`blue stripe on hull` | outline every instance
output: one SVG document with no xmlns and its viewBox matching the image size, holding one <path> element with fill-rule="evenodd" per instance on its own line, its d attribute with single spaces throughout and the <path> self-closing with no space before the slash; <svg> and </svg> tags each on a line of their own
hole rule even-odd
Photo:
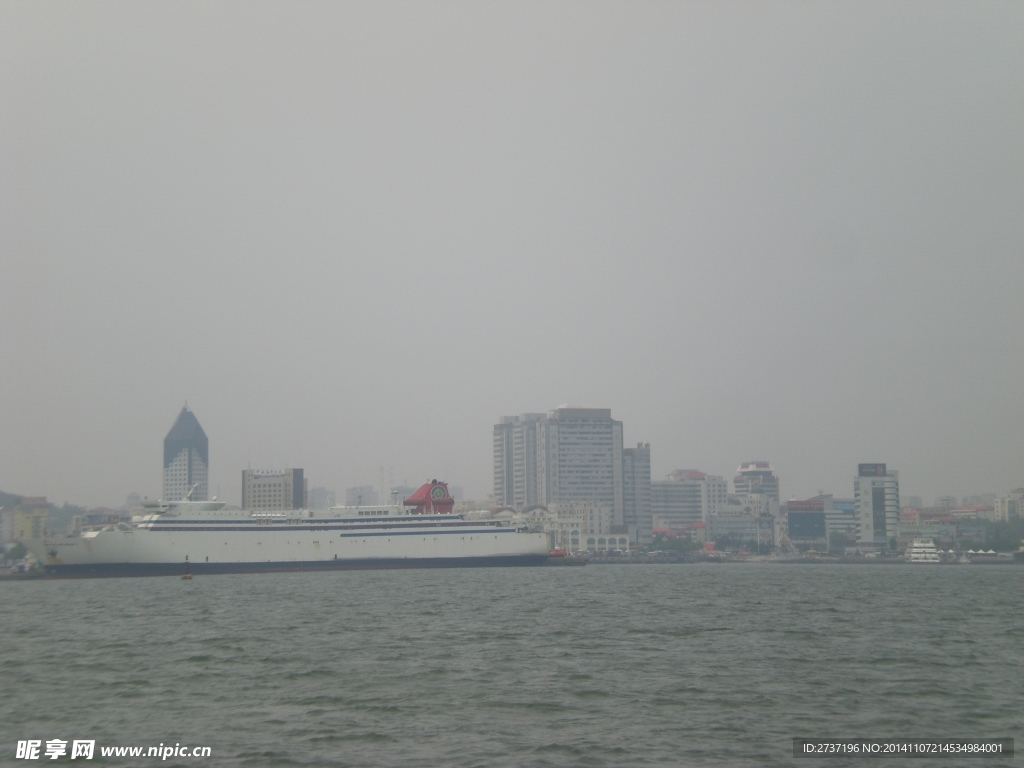
<svg viewBox="0 0 1024 768">
<path fill-rule="evenodd" d="M 307 561 L 293 561 L 224 563 L 189 562 L 171 563 L 115 563 L 80 565 L 45 565 L 47 576 L 51 578 L 85 578 L 159 576 L 179 576 L 187 572 L 196 575 L 246 573 L 387 569 L 542 566 L 547 560 L 547 554 L 519 555 L 451 558 L 383 558 Z"/>
</svg>

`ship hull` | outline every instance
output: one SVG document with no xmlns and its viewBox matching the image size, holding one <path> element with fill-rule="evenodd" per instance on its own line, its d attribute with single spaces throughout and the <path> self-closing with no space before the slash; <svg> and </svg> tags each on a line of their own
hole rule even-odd
<svg viewBox="0 0 1024 768">
<path fill-rule="evenodd" d="M 372 558 L 353 560 L 252 562 L 232 563 L 101 563 L 65 565 L 45 564 L 44 570 L 48 578 L 97 578 L 163 576 L 179 576 L 187 573 L 199 575 L 358 570 L 494 567 L 527 567 L 545 565 L 547 554 L 524 554 L 475 557 L 426 558 Z"/>
</svg>

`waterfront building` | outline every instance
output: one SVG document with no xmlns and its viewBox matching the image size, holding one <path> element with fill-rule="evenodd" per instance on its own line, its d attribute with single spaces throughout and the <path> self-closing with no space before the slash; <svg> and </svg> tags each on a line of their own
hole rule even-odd
<svg viewBox="0 0 1024 768">
<path fill-rule="evenodd" d="M 613 529 L 613 511 L 608 505 L 596 504 L 586 501 L 572 501 L 568 502 L 552 502 L 546 509 L 558 519 L 575 521 L 578 525 L 581 535 L 589 534 L 602 535 L 611 533 Z"/>
<path fill-rule="evenodd" d="M 859 526 L 855 500 L 851 499 L 835 499 L 832 494 L 821 494 L 805 500 L 789 500 L 784 506 L 783 514 L 787 517 L 794 513 L 822 513 L 824 517 L 824 523 L 827 534 L 831 535 L 837 533 L 849 534 L 856 538 Z"/>
<path fill-rule="evenodd" d="M 651 501 L 650 443 L 638 443 L 636 448 L 623 449 L 623 498 L 624 502 L 623 523 L 629 534 L 631 541 L 646 544 L 651 543 L 653 525 Z"/>
<path fill-rule="evenodd" d="M 777 500 L 764 493 L 728 494 L 724 502 L 718 501 L 715 506 L 715 513 L 720 514 L 755 516 L 756 517 L 768 515 L 775 517 L 780 515 L 780 506 Z"/>
<path fill-rule="evenodd" d="M 47 522 L 50 510 L 46 497 L 21 497 L 19 505 L 11 512 L 9 525 L 10 529 L 10 541 L 16 541 L 43 538 L 47 530 Z"/>
<path fill-rule="evenodd" d="M 549 534 L 549 544 L 551 548 L 562 548 L 568 552 L 589 551 L 593 552 L 618 550 L 629 552 L 630 541 L 627 534 L 614 532 L 611 507 L 584 501 L 565 502 L 554 502 L 547 506 L 536 505 L 526 511 L 511 513 L 511 518 L 532 528 L 537 527 Z"/>
<path fill-rule="evenodd" d="M 713 506 L 706 518 L 705 536 L 710 540 L 719 539 L 724 536 L 729 536 L 735 544 L 742 542 L 742 546 L 755 545 L 759 552 L 770 551 L 778 538 L 777 523 L 779 516 L 779 503 L 764 493 L 742 494 L 727 494 L 723 500 L 718 500 Z M 726 481 L 719 479 L 724 488 Z"/>
<path fill-rule="evenodd" d="M 208 478 L 209 466 L 207 437 L 196 417 L 185 405 L 164 440 L 163 484 L 163 499 L 168 500 L 181 500 L 187 497 L 194 501 L 208 501 Z"/>
<path fill-rule="evenodd" d="M 829 533 L 843 533 L 850 534 L 859 540 L 859 518 L 856 499 L 850 498 L 841 498 L 831 497 L 831 509 L 826 509 L 826 525 Z"/>
<path fill-rule="evenodd" d="M 997 513 L 994 506 L 975 504 L 960 506 L 949 510 L 950 514 L 957 519 L 969 518 L 980 518 L 994 521 L 998 520 Z"/>
<path fill-rule="evenodd" d="M 790 506 L 787 515 L 787 535 L 792 542 L 825 542 L 828 538 L 826 516 L 824 510 L 798 510 Z"/>
<path fill-rule="evenodd" d="M 922 509 L 907 506 L 900 510 L 900 528 L 899 545 L 917 538 L 930 538 L 952 543 L 958 535 L 958 527 L 965 523 L 964 518 L 958 518 L 944 508 L 930 508 Z M 967 520 L 967 524 L 973 521 Z"/>
<path fill-rule="evenodd" d="M 302 468 L 279 470 L 261 470 L 245 469 L 242 474 L 242 510 L 295 510 L 307 508 L 307 482 Z"/>
<path fill-rule="evenodd" d="M 741 497 L 734 494 L 728 494 L 724 501 L 717 504 L 714 511 L 705 517 L 705 519 L 713 515 L 720 515 L 732 517 L 745 516 L 752 516 L 750 510 L 746 508 L 743 502 L 744 497 Z"/>
<path fill-rule="evenodd" d="M 898 471 L 888 470 L 885 463 L 858 464 L 858 475 L 854 479 L 854 495 L 859 522 L 858 542 L 863 545 L 887 546 L 891 539 L 899 539 L 899 488 Z"/>
<path fill-rule="evenodd" d="M 742 548 L 750 547 L 762 552 L 772 549 L 774 545 L 774 517 L 766 516 L 713 514 L 708 518 L 704 534 L 706 540 L 713 541 L 720 540 L 724 537 L 730 538 L 734 544 Z"/>
<path fill-rule="evenodd" d="M 769 462 L 765 461 L 744 462 L 739 466 L 733 481 L 735 493 L 739 495 L 756 494 L 763 493 L 778 502 L 780 498 L 779 493 L 779 479 L 774 473 Z"/>
<path fill-rule="evenodd" d="M 1018 488 L 1005 495 L 996 499 L 993 505 L 994 513 L 994 519 L 998 521 L 1006 521 L 1013 517 L 1024 517 L 1024 488 Z"/>
<path fill-rule="evenodd" d="M 623 464 L 622 423 L 611 418 L 610 409 L 561 406 L 546 415 L 530 414 L 503 418 L 494 428 L 494 491 L 497 504 L 521 510 L 535 504 L 548 505 L 554 502 L 585 501 L 610 507 L 616 525 L 623 525 Z"/>
<path fill-rule="evenodd" d="M 607 537 L 601 535 L 593 536 L 588 536 L 585 541 L 585 549 L 591 553 L 619 551 L 624 554 L 628 554 L 630 550 L 628 535 L 619 534 L 617 535 L 613 534 Z"/>
<path fill-rule="evenodd" d="M 720 507 L 726 503 L 728 496 L 728 483 L 721 476 L 714 476 L 695 470 L 675 470 L 667 476 L 666 480 L 651 482 L 651 506 L 653 527 L 680 530 L 695 522 L 706 522 L 709 516 L 717 513 Z"/>
</svg>

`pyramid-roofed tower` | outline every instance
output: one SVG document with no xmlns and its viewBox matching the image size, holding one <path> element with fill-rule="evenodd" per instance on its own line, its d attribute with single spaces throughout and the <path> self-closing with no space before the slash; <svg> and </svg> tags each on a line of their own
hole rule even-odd
<svg viewBox="0 0 1024 768">
<path fill-rule="evenodd" d="M 192 501 L 203 501 L 208 499 L 208 438 L 193 412 L 185 404 L 164 441 L 163 488 L 163 499 L 168 500 L 178 500 L 188 497 L 190 492 Z"/>
</svg>

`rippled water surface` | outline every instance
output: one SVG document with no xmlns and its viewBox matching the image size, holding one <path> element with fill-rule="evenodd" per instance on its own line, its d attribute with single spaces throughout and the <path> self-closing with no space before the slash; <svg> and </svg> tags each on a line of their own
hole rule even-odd
<svg viewBox="0 0 1024 768">
<path fill-rule="evenodd" d="M 13 760 L 17 739 L 95 739 L 98 745 L 186 744 L 212 747 L 206 760 L 96 759 L 91 764 L 249 766 L 473 766 L 864 765 L 864 761 L 792 759 L 792 737 L 1013 737 L 1024 751 L 1024 567 L 834 566 L 748 564 L 388 571 L 34 582 L 0 583 L 0 764 L 33 763 Z M 911 765 L 1012 765 L 1013 760 L 915 760 Z"/>
</svg>

